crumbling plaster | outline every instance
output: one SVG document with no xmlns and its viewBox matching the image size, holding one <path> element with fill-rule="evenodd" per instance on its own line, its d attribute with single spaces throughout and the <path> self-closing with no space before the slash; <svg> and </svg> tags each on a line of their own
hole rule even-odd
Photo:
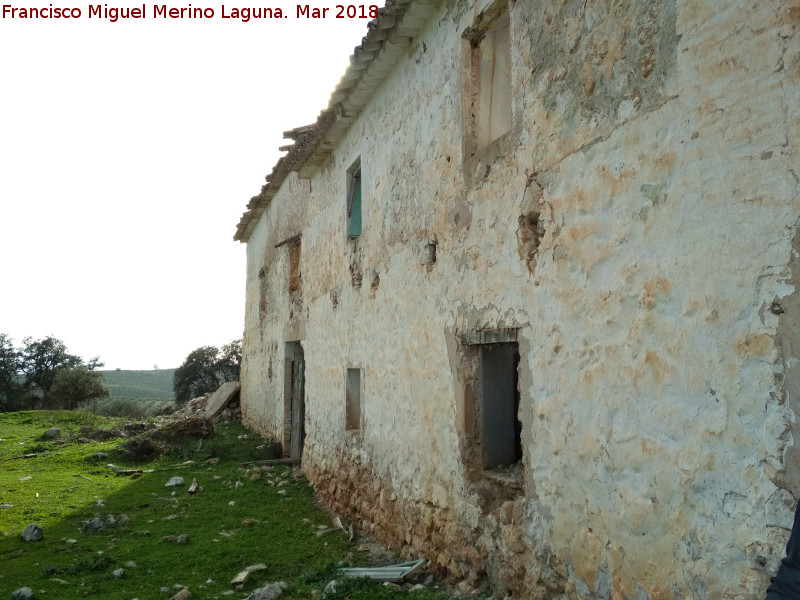
<svg viewBox="0 0 800 600">
<path fill-rule="evenodd" d="M 511 131 L 473 155 L 465 154 L 468 43 L 461 36 L 490 2 L 449 1 L 442 5 L 322 167 L 309 181 L 289 176 L 249 237 L 242 401 L 246 423 L 279 439 L 283 420 L 283 343 L 300 339 L 306 358 L 306 441 L 302 466 L 317 489 L 336 508 L 392 545 L 431 558 L 435 567 L 459 579 L 487 575 L 495 587 L 525 598 L 751 598 L 761 594 L 782 553 L 800 480 L 792 430 L 797 408 L 797 303 L 794 280 L 800 189 L 796 173 L 800 102 L 800 2 L 510 2 L 513 86 Z M 518 329 L 524 484 L 520 495 L 488 483 L 469 460 L 475 442 L 464 421 L 472 393 L 465 381 L 464 332 L 507 328 Z M 364 231 L 356 241 L 345 237 L 346 170 L 361 157 Z M 362 367 L 363 431 L 355 436 L 345 432 L 344 369 Z M 302 297 L 288 297 L 288 249 L 274 245 L 301 232 Z"/>
</svg>

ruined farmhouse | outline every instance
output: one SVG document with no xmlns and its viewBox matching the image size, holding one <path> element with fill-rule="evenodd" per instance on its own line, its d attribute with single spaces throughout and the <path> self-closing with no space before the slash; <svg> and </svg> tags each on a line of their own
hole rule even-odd
<svg viewBox="0 0 800 600">
<path fill-rule="evenodd" d="M 243 420 L 254 429 L 281 441 L 285 454 L 302 458 L 302 468 L 320 495 L 347 518 L 407 556 L 425 556 L 442 575 L 473 582 L 487 577 L 494 589 L 517 598 L 713 599 L 761 598 L 786 544 L 800 482 L 800 458 L 795 441 L 800 375 L 797 228 L 800 215 L 800 3 L 796 0 L 557 0 L 389 0 L 354 51 L 347 70 L 315 124 L 286 132 L 292 143 L 240 220 L 235 238 L 247 244 L 247 291 L 242 380 Z"/>
</svg>

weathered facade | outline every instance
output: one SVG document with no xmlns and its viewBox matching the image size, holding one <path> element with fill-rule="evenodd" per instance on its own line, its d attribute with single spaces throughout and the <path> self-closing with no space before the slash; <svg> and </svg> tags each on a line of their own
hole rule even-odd
<svg viewBox="0 0 800 600">
<path fill-rule="evenodd" d="M 462 580 L 487 576 L 495 589 L 518 598 L 759 598 L 782 555 L 800 485 L 800 456 L 794 443 L 800 390 L 798 272 L 800 85 L 800 1 L 617 0 L 537 2 L 523 0 L 390 0 L 352 57 L 350 68 L 315 125 L 287 132 L 294 142 L 242 219 L 235 238 L 247 243 L 247 294 L 241 402 L 247 424 L 282 441 L 285 453 L 302 454 L 303 469 L 320 494 L 346 517 L 404 553 L 429 557 L 439 571 Z"/>
</svg>

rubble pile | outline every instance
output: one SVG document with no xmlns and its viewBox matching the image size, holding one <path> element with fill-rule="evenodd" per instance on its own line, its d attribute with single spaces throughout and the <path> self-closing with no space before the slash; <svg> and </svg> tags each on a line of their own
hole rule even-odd
<svg viewBox="0 0 800 600">
<path fill-rule="evenodd" d="M 209 419 L 214 423 L 241 420 L 241 409 L 239 401 L 240 382 L 227 382 L 214 392 L 192 399 L 177 411 L 165 418 L 172 421 L 190 418 L 204 418 Z"/>
</svg>

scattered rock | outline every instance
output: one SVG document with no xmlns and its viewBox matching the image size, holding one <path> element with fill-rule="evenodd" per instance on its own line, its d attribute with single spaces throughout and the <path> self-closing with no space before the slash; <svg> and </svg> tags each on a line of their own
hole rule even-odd
<svg viewBox="0 0 800 600">
<path fill-rule="evenodd" d="M 250 527 L 254 526 L 259 523 L 259 521 L 255 519 L 249 518 L 242 520 L 241 526 L 244 527 Z"/>
<path fill-rule="evenodd" d="M 5 504 L 0 504 L 0 510 L 4 509 L 8 509 L 13 508 L 14 505 L 9 503 L 3 503 Z"/>
<path fill-rule="evenodd" d="M 284 581 L 271 583 L 255 590 L 248 596 L 246 600 L 275 600 L 281 596 L 284 590 L 286 590 L 288 586 Z"/>
<path fill-rule="evenodd" d="M 117 526 L 117 521 L 113 515 L 109 515 L 106 519 L 105 524 L 107 527 L 114 528 Z"/>
<path fill-rule="evenodd" d="M 187 600 L 193 596 L 188 588 L 184 588 L 181 590 L 173 596 L 172 596 L 171 600 Z"/>
<path fill-rule="evenodd" d="M 323 599 L 332 597 L 336 594 L 337 590 L 337 580 L 332 580 L 324 588 L 321 596 Z"/>
<path fill-rule="evenodd" d="M 244 486 L 243 482 L 237 480 L 234 485 L 234 486 L 236 489 L 240 488 Z"/>
<path fill-rule="evenodd" d="M 180 545 L 185 545 L 189 543 L 190 541 L 190 537 L 186 534 L 179 534 L 176 539 L 176 543 Z"/>
<path fill-rule="evenodd" d="M 75 539 L 67 539 L 66 538 L 65 543 L 69 545 L 73 545 L 77 543 L 77 540 Z"/>
<path fill-rule="evenodd" d="M 116 519 L 117 523 L 118 528 L 119 527 L 123 527 L 127 526 L 130 522 L 130 520 L 128 516 L 124 514 L 119 514 Z"/>
<path fill-rule="evenodd" d="M 193 494 L 203 490 L 202 489 L 199 485 L 196 478 L 193 478 L 192 484 L 190 486 L 187 491 L 189 494 Z"/>
<path fill-rule="evenodd" d="M 262 474 L 259 472 L 254 472 L 250 477 L 250 481 L 257 481 L 261 479 L 262 478 Z"/>
<path fill-rule="evenodd" d="M 137 565 L 134 561 L 130 560 L 126 562 L 124 566 L 127 568 L 136 568 L 137 566 Z"/>
<path fill-rule="evenodd" d="M 423 591 L 427 588 L 422 584 L 415 584 L 409 589 L 409 593 L 413 593 Z"/>
<path fill-rule="evenodd" d="M 389 588 L 396 591 L 402 591 L 403 588 L 399 585 L 395 583 L 386 581 L 387 582 L 383 582 L 383 587 Z"/>
<path fill-rule="evenodd" d="M 120 568 L 118 568 L 112 572 L 112 576 L 115 578 L 122 578 L 124 575 L 124 569 Z"/>
<path fill-rule="evenodd" d="M 22 587 L 12 592 L 12 600 L 34 600 L 35 596 L 31 588 L 27 587 Z"/>
<path fill-rule="evenodd" d="M 159 588 L 159 593 L 164 594 L 168 594 L 171 592 L 170 588 L 163 586 Z"/>
<path fill-rule="evenodd" d="M 288 496 L 288 492 L 285 490 L 278 490 L 277 494 L 283 496 Z"/>
<path fill-rule="evenodd" d="M 20 483 L 21 482 L 24 482 L 32 480 L 33 477 L 31 476 L 26 476 L 19 478 Z"/>
<path fill-rule="evenodd" d="M 230 585 L 242 585 L 247 582 L 251 574 L 250 572 L 245 570 L 240 572 L 231 580 Z"/>
<path fill-rule="evenodd" d="M 246 571 L 252 572 L 257 571 L 264 570 L 268 568 L 265 564 L 262 563 L 254 565 L 251 565 L 245 568 Z"/>
<path fill-rule="evenodd" d="M 83 528 L 83 532 L 87 534 L 92 534 L 100 531 L 104 528 L 103 521 L 98 517 L 84 523 Z"/>
<path fill-rule="evenodd" d="M 175 476 L 170 479 L 165 485 L 165 487 L 177 487 L 185 485 L 185 482 L 183 478 L 178 476 Z"/>
<path fill-rule="evenodd" d="M 54 427 L 47 429 L 44 433 L 42 437 L 45 439 L 57 439 L 61 437 L 61 431 L 59 428 Z"/>
<path fill-rule="evenodd" d="M 35 523 L 31 523 L 21 532 L 20 537 L 23 541 L 30 542 L 40 541 L 43 537 L 43 531 L 41 527 Z"/>
</svg>

